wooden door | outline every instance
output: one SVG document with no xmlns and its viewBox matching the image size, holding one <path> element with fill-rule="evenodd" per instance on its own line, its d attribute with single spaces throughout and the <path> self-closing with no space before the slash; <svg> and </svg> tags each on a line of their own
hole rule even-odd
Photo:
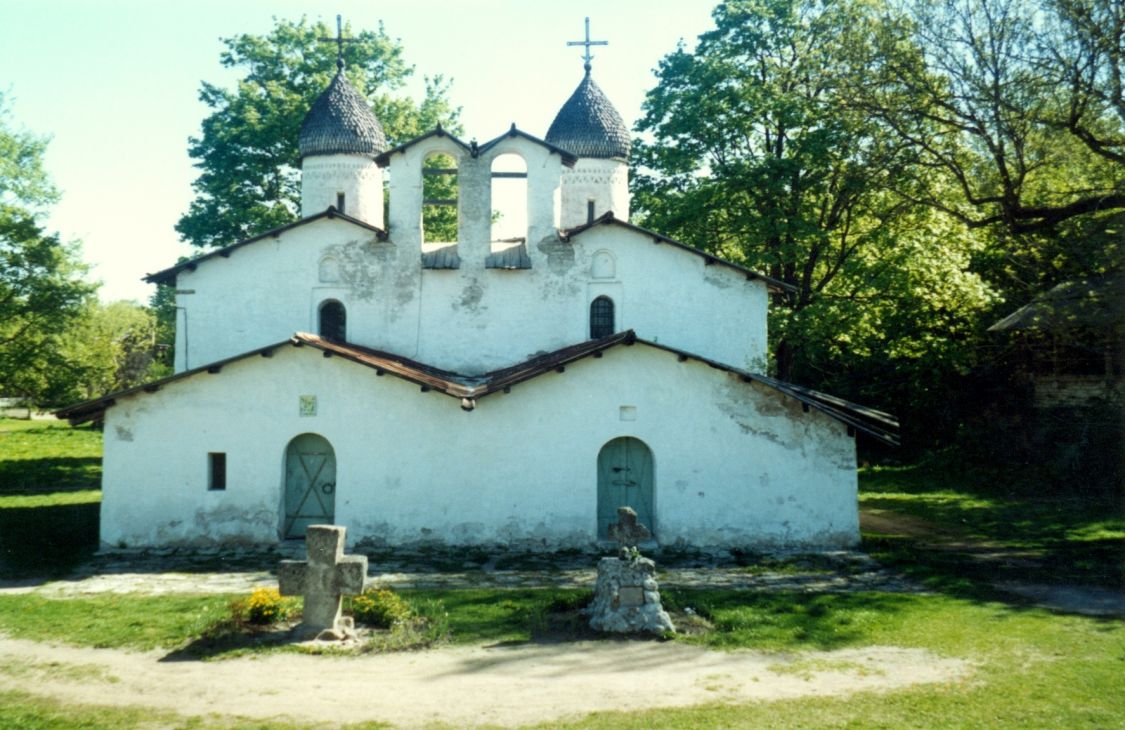
<svg viewBox="0 0 1125 730">
<path fill-rule="evenodd" d="M 336 469 L 334 450 L 327 440 L 317 434 L 304 434 L 292 439 L 286 450 L 285 511 L 282 533 L 284 538 L 304 538 L 308 526 L 316 524 L 332 524 L 334 520 Z"/>
<path fill-rule="evenodd" d="M 599 539 L 608 539 L 608 526 L 617 522 L 617 508 L 623 506 L 632 507 L 637 513 L 639 522 L 645 525 L 655 535 L 654 511 L 653 460 L 651 450 L 641 441 L 631 437 L 621 437 L 608 442 L 601 450 L 598 457 L 598 501 L 597 510 Z"/>
</svg>

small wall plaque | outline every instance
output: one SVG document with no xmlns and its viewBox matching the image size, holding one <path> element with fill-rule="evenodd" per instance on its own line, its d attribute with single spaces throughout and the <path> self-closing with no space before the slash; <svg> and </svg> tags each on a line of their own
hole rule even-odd
<svg viewBox="0 0 1125 730">
<path fill-rule="evenodd" d="M 311 417 L 317 415 L 317 397 L 314 395 L 299 395 L 299 415 L 302 417 Z"/>
</svg>

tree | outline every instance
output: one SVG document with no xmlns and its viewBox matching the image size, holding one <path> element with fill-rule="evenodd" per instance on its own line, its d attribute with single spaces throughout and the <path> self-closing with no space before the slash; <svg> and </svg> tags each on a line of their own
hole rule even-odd
<svg viewBox="0 0 1125 730">
<path fill-rule="evenodd" d="M 296 22 L 278 19 L 268 36 L 241 35 L 225 39 L 221 62 L 224 67 L 248 69 L 234 91 L 204 81 L 199 97 L 213 111 L 203 122 L 201 136 L 190 140 L 190 154 L 202 172 L 194 183 L 195 199 L 175 227 L 182 239 L 196 246 L 220 246 L 296 220 L 299 213 L 299 172 L 298 134 L 304 115 L 335 74 L 336 46 L 318 41 L 335 33 L 322 23 L 310 23 L 304 18 Z M 458 111 L 450 107 L 447 97 L 448 84 L 441 76 L 427 77 L 425 97 L 420 104 L 389 94 L 401 87 L 414 70 L 403 61 L 401 45 L 387 36 L 381 24 L 377 31 L 364 30 L 352 36 L 342 49 L 349 81 L 370 101 L 392 144 L 414 137 L 439 123 L 456 133 Z"/>
<path fill-rule="evenodd" d="M 107 304 L 91 301 L 86 306 L 81 316 L 74 320 L 62 337 L 61 350 L 74 376 L 65 395 L 65 401 L 79 401 L 138 385 L 168 372 L 156 362 L 156 318 L 152 311 L 132 301 L 118 301 Z"/>
<path fill-rule="evenodd" d="M 1121 104 L 1122 11 L 1114 0 L 1059 0 L 1037 6 L 1024 0 L 916 0 L 909 4 L 912 22 L 907 30 L 918 50 L 901 54 L 901 40 L 883 37 L 883 62 L 876 78 L 854 85 L 852 95 L 862 108 L 885 122 L 900 140 L 920 153 L 921 170 L 940 170 L 960 193 L 955 197 L 928 195 L 922 200 L 973 227 L 1002 227 L 1014 235 L 1053 230 L 1061 223 L 1077 217 L 1125 209 L 1125 177 L 1121 169 L 1125 139 L 1125 105 Z"/>
<path fill-rule="evenodd" d="M 37 217 L 59 196 L 42 166 L 46 141 L 25 131 L 12 129 L 6 104 L 0 95 L 0 393 L 18 396 L 38 403 L 60 396 L 72 371 L 59 349 L 60 338 L 93 295 L 97 286 L 81 280 L 87 269 L 78 259 L 77 244 L 63 243 L 57 235 L 47 234 L 37 221 Z"/>
<path fill-rule="evenodd" d="M 930 184 L 912 173 L 918 155 L 850 101 L 850 92 L 879 62 L 880 40 L 899 36 L 904 21 L 874 12 L 882 6 L 860 2 L 837 3 L 814 0 L 734 0 L 720 4 L 714 12 L 716 29 L 702 35 L 694 54 L 680 48 L 660 61 L 657 86 L 648 93 L 638 131 L 652 133 L 655 142 L 639 145 L 639 163 L 649 169 L 638 176 L 635 199 L 644 219 L 700 248 L 726 255 L 792 285 L 795 291 L 776 296 L 771 332 L 775 365 L 780 376 L 787 379 L 811 364 L 799 364 L 797 350 L 810 320 L 800 313 L 829 296 L 848 297 L 862 271 L 895 247 L 906 223 L 915 224 L 924 209 L 898 192 Z M 858 316 L 862 307 L 854 297 L 848 311 Z"/>
</svg>

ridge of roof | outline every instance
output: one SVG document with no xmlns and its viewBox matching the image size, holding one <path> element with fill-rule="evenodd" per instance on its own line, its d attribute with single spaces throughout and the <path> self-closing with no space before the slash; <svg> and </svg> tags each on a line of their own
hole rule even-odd
<svg viewBox="0 0 1125 730">
<path fill-rule="evenodd" d="M 474 156 L 486 152 L 506 139 L 512 137 L 520 137 L 546 148 L 551 152 L 559 154 L 565 166 L 572 167 L 576 164 L 578 158 L 575 154 L 520 129 L 513 123 L 508 131 L 477 147 Z"/>
<path fill-rule="evenodd" d="M 461 400 L 462 410 L 474 410 L 478 399 L 497 392 L 509 392 L 513 386 L 552 371 L 563 372 L 570 363 L 592 356 L 600 357 L 603 352 L 615 346 L 641 344 L 676 355 L 681 362 L 695 360 L 708 366 L 737 376 L 744 382 L 755 382 L 788 396 L 884 443 L 898 445 L 898 421 L 894 416 L 816 391 L 741 369 L 663 344 L 638 338 L 632 329 L 601 338 L 586 341 L 534 356 L 515 365 L 474 376 L 469 376 L 438 368 L 398 355 L 354 344 L 333 342 L 313 334 L 298 332 L 286 340 L 163 378 L 60 409 L 54 414 L 75 424 L 100 418 L 119 398 L 143 392 L 155 392 L 169 384 L 205 372 L 217 375 L 225 365 L 257 355 L 268 356 L 275 350 L 286 345 L 318 349 L 328 357 L 337 356 L 375 370 L 377 375 L 389 374 L 419 385 L 423 391 L 434 390 Z"/>
<path fill-rule="evenodd" d="M 473 148 L 443 128 L 440 122 L 435 128 L 383 152 L 374 158 L 377 165 L 384 167 L 388 164 L 392 155 L 396 153 L 401 153 L 420 142 L 432 137 L 447 137 L 466 152 L 472 154 Z"/>
<path fill-rule="evenodd" d="M 701 257 L 707 265 L 719 264 L 743 273 L 749 279 L 756 279 L 765 282 L 767 286 L 776 291 L 796 292 L 797 288 L 792 285 L 752 270 L 656 232 L 628 222 L 615 217 L 613 211 L 609 211 L 591 221 L 576 227 L 560 230 L 559 234 L 563 241 L 568 241 L 574 236 L 579 235 L 599 225 L 614 224 L 652 238 L 657 243 L 666 243 Z"/>
<path fill-rule="evenodd" d="M 1116 272 L 1105 275 L 1066 280 L 1038 294 L 1030 301 L 987 328 L 987 332 L 1001 332 L 1015 330 L 1031 330 L 1062 331 L 1084 327 L 1125 326 L 1125 272 Z"/>
<path fill-rule="evenodd" d="M 380 240 L 387 240 L 387 234 L 385 230 L 336 210 L 335 206 L 329 206 L 326 210 L 214 250 L 209 251 L 167 268 L 144 276 L 141 281 L 157 284 L 173 280 L 178 273 L 186 269 L 194 271 L 199 263 L 218 256 L 228 259 L 232 251 L 254 242 L 271 237 L 277 237 L 284 232 L 324 218 L 338 218 L 375 233 Z"/>
</svg>

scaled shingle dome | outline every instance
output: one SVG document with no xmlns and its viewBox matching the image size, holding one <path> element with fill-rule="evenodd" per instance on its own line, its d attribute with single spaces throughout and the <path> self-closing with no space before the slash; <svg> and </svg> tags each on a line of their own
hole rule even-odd
<svg viewBox="0 0 1125 730">
<path fill-rule="evenodd" d="M 328 87 L 314 102 L 304 120 L 299 135 L 299 150 L 302 158 L 312 155 L 351 154 L 378 155 L 386 149 L 386 135 L 380 123 L 372 112 L 365 98 L 350 84 L 341 67 Z"/>
<path fill-rule="evenodd" d="M 628 159 L 631 143 L 629 132 L 620 115 L 604 93 L 588 73 L 560 110 L 549 128 L 545 141 L 581 157 Z"/>
</svg>

